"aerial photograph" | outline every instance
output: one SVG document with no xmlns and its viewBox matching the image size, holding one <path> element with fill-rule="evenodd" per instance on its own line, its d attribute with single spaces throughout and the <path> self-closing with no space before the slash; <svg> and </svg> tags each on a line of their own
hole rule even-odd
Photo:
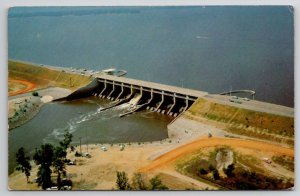
<svg viewBox="0 0 300 196">
<path fill-rule="evenodd" d="M 7 14 L 8 36 L 8 101 L 7 106 L 8 130 L 8 190 L 74 191 L 78 190 L 145 191 L 158 191 L 182 190 L 186 191 L 235 190 L 294 190 L 295 173 L 294 168 L 294 142 L 294 8 L 290 6 L 127 6 L 41 7 L 11 7 Z"/>
</svg>

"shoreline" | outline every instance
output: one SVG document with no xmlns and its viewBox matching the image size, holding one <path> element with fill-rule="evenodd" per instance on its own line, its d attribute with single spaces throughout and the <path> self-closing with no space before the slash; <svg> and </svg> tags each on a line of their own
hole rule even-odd
<svg viewBox="0 0 300 196">
<path fill-rule="evenodd" d="M 56 87 L 47 87 L 49 88 L 38 90 L 35 91 L 40 95 L 38 96 L 32 96 L 30 92 L 24 94 L 16 95 L 17 97 L 8 100 L 8 131 L 10 131 L 16 128 L 21 126 L 29 121 L 35 117 L 39 112 L 43 106 L 54 99 L 60 98 L 68 95 L 71 91 L 72 90 Z"/>
<path fill-rule="evenodd" d="M 18 98 L 11 100 L 9 100 L 9 105 L 15 104 L 14 105 L 18 104 L 17 105 L 18 109 L 9 107 L 10 111 L 12 109 L 14 109 L 14 115 L 8 118 L 8 130 L 10 131 L 16 128 L 21 126 L 29 121 L 36 116 L 39 112 L 41 108 L 44 104 L 40 101 L 40 99 L 36 97 L 32 97 L 26 96 L 27 97 Z"/>
</svg>

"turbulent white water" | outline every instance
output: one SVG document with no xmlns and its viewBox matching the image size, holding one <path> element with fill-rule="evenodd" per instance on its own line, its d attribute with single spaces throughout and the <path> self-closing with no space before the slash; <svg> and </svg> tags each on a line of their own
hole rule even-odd
<svg viewBox="0 0 300 196">
<path fill-rule="evenodd" d="M 99 106 L 96 111 L 92 111 L 84 114 L 82 114 L 73 118 L 68 121 L 65 127 L 62 127 L 56 128 L 46 137 L 43 140 L 44 143 L 50 142 L 54 140 L 60 140 L 62 139 L 65 132 L 66 131 L 70 131 L 68 132 L 72 133 L 76 132 L 81 125 L 87 122 L 95 120 L 100 120 L 104 121 L 113 118 L 118 117 L 118 116 L 122 111 L 126 110 L 130 107 L 130 103 L 125 103 L 118 106 L 102 111 L 103 107 L 104 106 Z"/>
<path fill-rule="evenodd" d="M 64 127 L 55 128 L 48 136 L 43 139 L 44 144 L 45 143 L 50 142 L 54 140 L 60 140 L 62 139 L 65 132 L 66 131 L 70 131 L 68 132 L 72 133 L 76 132 L 81 125 L 86 122 L 96 120 L 102 120 L 102 121 L 110 119 L 116 117 L 121 113 L 126 110 L 135 105 L 138 103 L 142 96 L 143 95 L 137 94 L 135 94 L 137 95 L 133 98 L 127 103 L 125 103 L 115 107 L 113 107 L 107 110 L 102 110 L 104 107 L 98 104 L 97 105 L 99 106 L 96 111 L 92 111 L 84 114 L 82 114 L 73 118 L 68 121 L 66 126 Z"/>
<path fill-rule="evenodd" d="M 140 100 L 142 96 L 141 94 L 136 94 L 134 98 L 132 98 L 129 102 L 129 104 L 134 105 L 136 105 Z"/>
</svg>

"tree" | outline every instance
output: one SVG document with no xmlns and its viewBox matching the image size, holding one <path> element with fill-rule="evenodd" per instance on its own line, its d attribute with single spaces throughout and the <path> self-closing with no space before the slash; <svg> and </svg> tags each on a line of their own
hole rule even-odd
<svg viewBox="0 0 300 196">
<path fill-rule="evenodd" d="M 160 180 L 158 176 L 156 176 L 151 179 L 150 180 L 151 188 L 149 189 L 154 190 L 168 190 L 169 188 L 167 186 L 163 185 L 161 180 Z"/>
<path fill-rule="evenodd" d="M 117 188 L 120 190 L 130 190 L 129 180 L 128 179 L 127 175 L 124 171 L 122 172 L 117 171 L 117 182 L 116 180 Z"/>
<path fill-rule="evenodd" d="M 66 151 L 70 146 L 71 141 L 72 143 L 72 139 L 73 135 L 70 133 L 68 132 L 70 131 L 65 131 L 64 138 L 61 142 L 60 140 L 60 145 L 63 149 L 64 150 Z"/>
<path fill-rule="evenodd" d="M 67 150 L 69 147 L 72 140 L 73 135 L 66 131 L 64 135 L 64 139 L 63 140 L 59 142 L 60 146 L 55 147 L 54 152 L 54 157 L 53 162 L 54 172 L 57 173 L 57 184 L 59 190 L 61 187 L 61 175 L 65 176 L 66 174 L 66 162 Z"/>
<path fill-rule="evenodd" d="M 27 183 L 29 182 L 29 179 L 31 167 L 29 160 L 30 162 L 30 157 L 25 155 L 25 151 L 23 147 L 21 147 L 16 154 L 16 161 L 18 165 L 16 169 L 19 171 L 21 170 L 23 174 L 24 172 L 26 177 Z"/>
<path fill-rule="evenodd" d="M 54 154 L 53 147 L 52 145 L 47 143 L 48 144 L 41 145 L 41 146 L 38 150 L 37 148 L 33 158 L 36 164 L 39 165 L 39 169 L 37 174 L 38 178 L 38 180 L 37 181 L 39 186 L 42 186 L 42 189 L 46 190 L 44 189 L 51 187 L 52 184 L 51 179 L 51 174 L 52 172 L 50 168 L 52 164 L 52 162 L 54 158 Z"/>
<path fill-rule="evenodd" d="M 59 190 L 61 187 L 61 175 L 65 176 L 66 174 L 66 165 L 65 167 L 66 161 L 65 162 L 67 153 L 66 152 L 62 147 L 58 146 L 54 148 L 54 158 L 53 162 L 54 172 L 57 173 L 57 185 Z"/>
<path fill-rule="evenodd" d="M 231 164 L 226 168 L 223 169 L 225 174 L 228 176 L 226 177 L 230 177 L 234 176 L 233 169 L 234 171 L 234 164 L 233 163 Z"/>
<path fill-rule="evenodd" d="M 145 178 L 144 175 L 143 175 L 140 173 L 134 173 L 133 177 L 132 178 L 132 186 L 133 186 L 132 188 L 136 190 L 147 190 L 148 188 L 145 182 Z"/>
</svg>

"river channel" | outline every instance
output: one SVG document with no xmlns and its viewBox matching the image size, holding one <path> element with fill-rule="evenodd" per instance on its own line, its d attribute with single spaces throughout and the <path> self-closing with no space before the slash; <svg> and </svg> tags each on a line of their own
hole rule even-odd
<svg viewBox="0 0 300 196">
<path fill-rule="evenodd" d="M 80 137 L 82 144 L 91 143 L 108 143 L 131 142 L 138 142 L 154 141 L 164 139 L 168 137 L 167 128 L 167 124 L 172 120 L 169 116 L 145 110 L 122 118 L 118 115 L 127 109 L 128 105 L 124 104 L 108 110 L 100 111 L 100 110 L 111 103 L 107 100 L 93 97 L 90 97 L 74 101 L 57 103 L 49 103 L 43 106 L 40 111 L 35 117 L 25 124 L 19 127 L 14 129 L 9 132 L 9 173 L 11 173 L 16 165 L 15 162 L 15 154 L 20 147 L 24 147 L 33 156 L 34 149 L 45 143 L 57 144 L 63 137 L 65 130 L 67 130 L 74 135 L 72 145 L 79 145 Z"/>
</svg>

